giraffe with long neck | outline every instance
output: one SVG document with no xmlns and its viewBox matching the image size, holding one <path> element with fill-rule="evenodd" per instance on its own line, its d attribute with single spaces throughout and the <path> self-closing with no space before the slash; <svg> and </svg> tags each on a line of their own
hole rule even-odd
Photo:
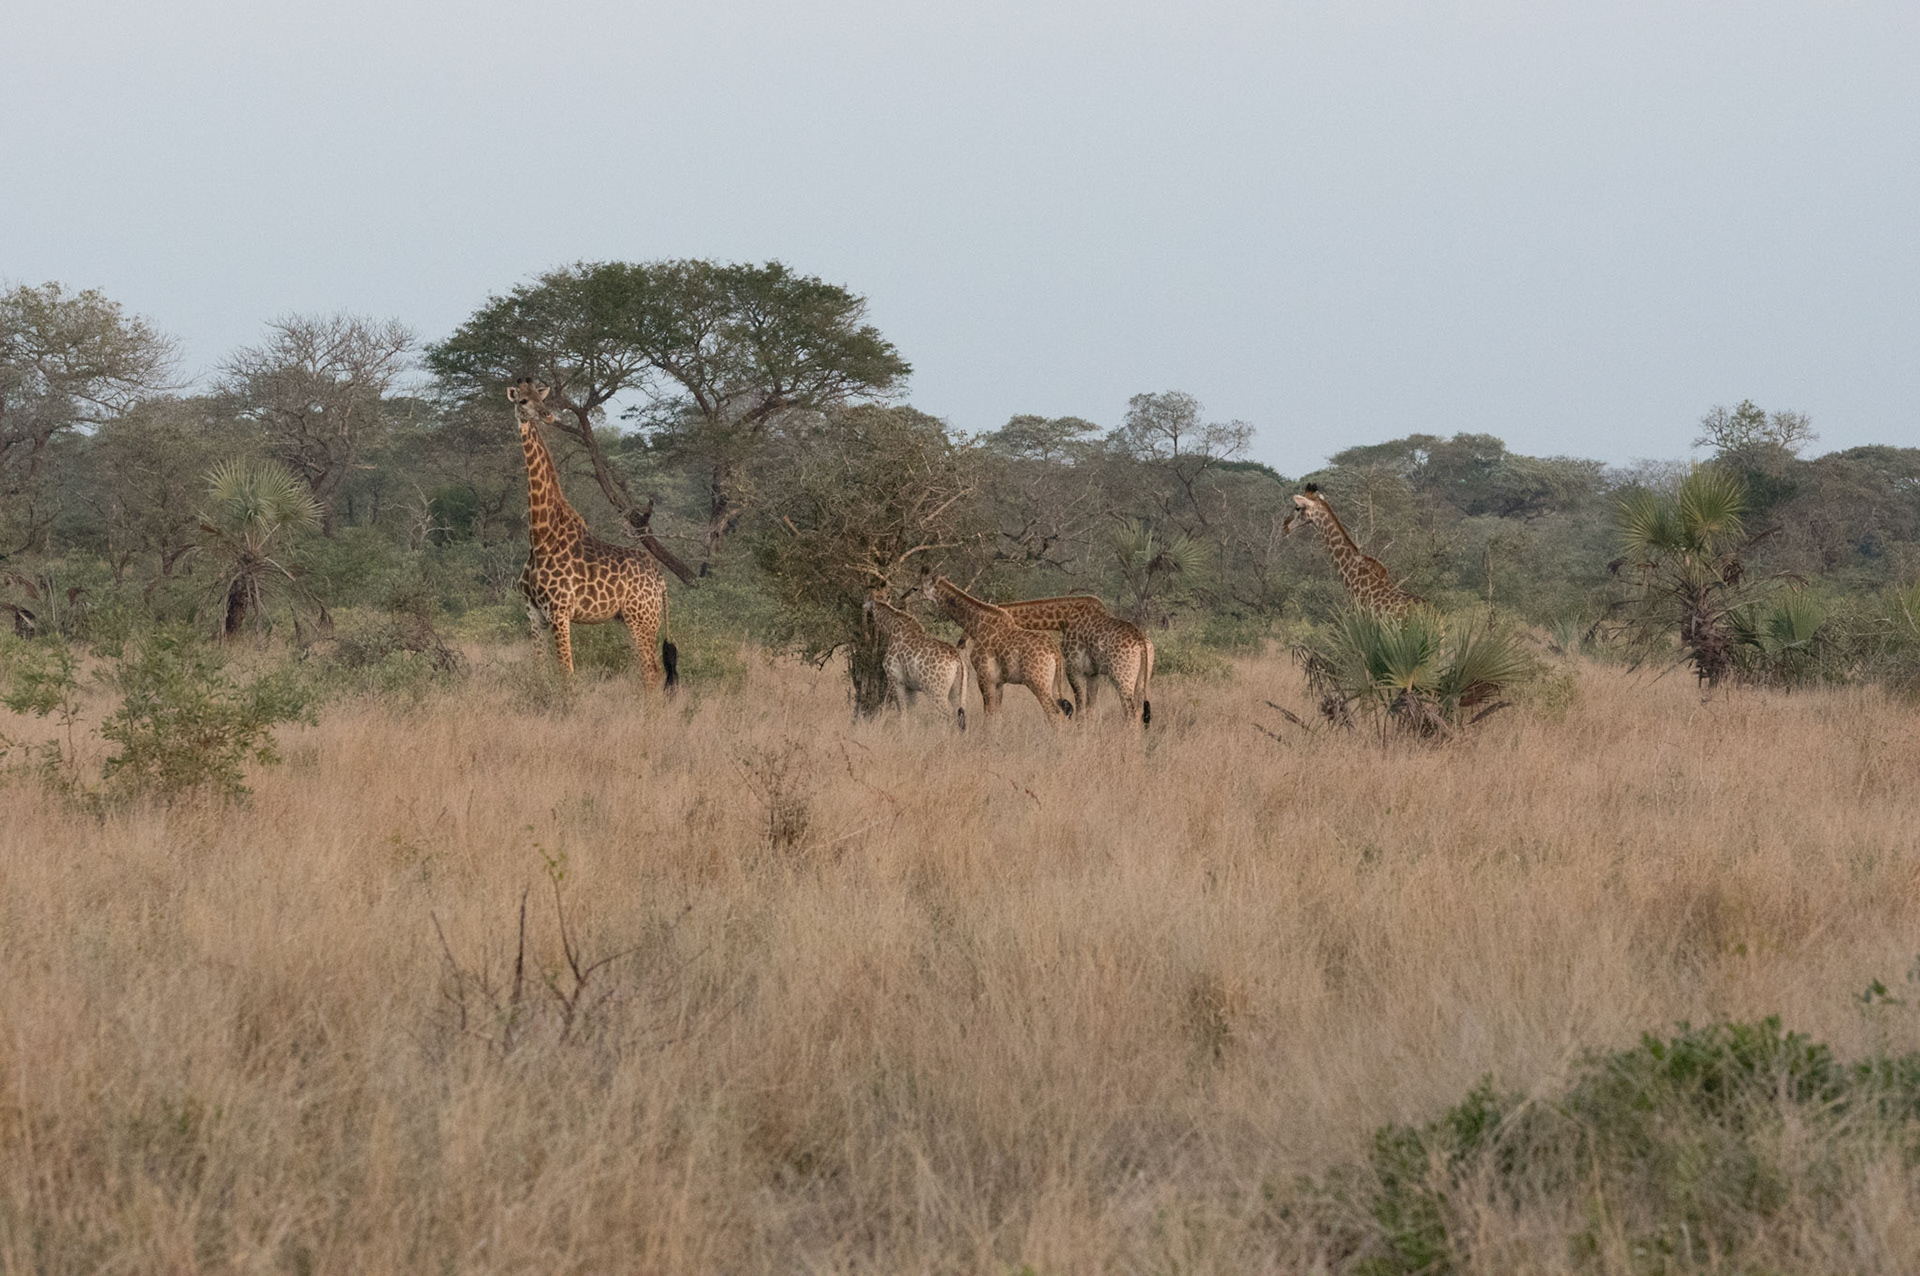
<svg viewBox="0 0 1920 1276">
<path fill-rule="evenodd" d="M 1061 677 L 1061 656 L 1053 641 L 1039 631 L 1023 628 L 1007 611 L 971 596 L 943 576 L 926 578 L 921 587 L 922 597 L 938 606 L 964 630 L 968 655 L 980 690 L 983 710 L 990 717 L 998 712 L 1003 685 L 1024 684 L 1033 692 L 1049 722 L 1056 723 L 1073 713 L 1074 704 L 1056 695 Z"/>
<path fill-rule="evenodd" d="M 882 591 L 874 590 L 862 607 L 867 620 L 887 639 L 884 660 L 887 703 L 902 709 L 913 704 L 917 694 L 924 691 L 945 700 L 955 713 L 959 730 L 966 730 L 965 691 L 967 683 L 966 659 L 956 647 L 929 634 L 912 615 L 890 604 Z"/>
<path fill-rule="evenodd" d="M 573 623 L 594 624 L 618 618 L 627 624 L 648 686 L 672 686 L 677 680 L 677 652 L 672 642 L 664 642 L 657 657 L 653 647 L 666 620 L 667 604 L 664 579 L 648 554 L 596 538 L 565 497 L 539 425 L 557 423 L 546 403 L 547 390 L 529 378 L 508 389 L 507 396 L 514 405 L 528 475 L 529 555 L 519 582 L 533 621 L 551 626 L 559 662 L 570 677 L 574 670 L 570 633 Z"/>
<path fill-rule="evenodd" d="M 1153 644 L 1138 627 L 1110 613 L 1100 599 L 1086 594 L 1006 602 L 999 605 L 1024 628 L 1042 631 L 1060 630 L 1065 674 L 1073 692 L 1076 713 L 1090 712 L 1101 675 L 1112 679 L 1121 695 L 1127 721 L 1150 725 L 1151 707 L 1148 695 L 1154 656 Z"/>
<path fill-rule="evenodd" d="M 1423 601 L 1398 586 L 1383 563 L 1359 549 L 1348 534 L 1316 484 L 1307 483 L 1303 492 L 1292 497 L 1296 510 L 1283 522 L 1283 532 L 1290 532 L 1296 520 L 1304 519 L 1319 528 L 1335 566 L 1357 609 L 1397 620 Z"/>
</svg>

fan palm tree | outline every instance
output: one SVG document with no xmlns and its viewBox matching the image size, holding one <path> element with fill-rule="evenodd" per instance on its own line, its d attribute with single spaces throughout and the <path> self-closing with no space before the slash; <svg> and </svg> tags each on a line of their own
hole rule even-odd
<svg viewBox="0 0 1920 1276">
<path fill-rule="evenodd" d="M 1469 717 L 1469 711 L 1488 703 L 1504 688 L 1530 677 L 1535 663 L 1507 635 L 1472 626 L 1451 635 L 1432 611 L 1417 609 L 1398 619 L 1356 610 L 1344 613 L 1328 638 L 1297 650 L 1312 689 L 1321 696 L 1322 711 L 1335 722 L 1350 722 L 1355 709 L 1378 718 L 1383 735 L 1390 723 L 1421 735 L 1442 735 L 1487 715 L 1497 704 Z"/>
<path fill-rule="evenodd" d="M 1202 545 L 1183 531 L 1167 541 L 1147 522 L 1129 519 L 1113 533 L 1111 544 L 1117 566 L 1133 597 L 1129 611 L 1133 620 L 1144 624 L 1153 618 L 1157 600 L 1167 591 L 1176 577 L 1192 577 L 1205 565 L 1206 551 Z"/>
<path fill-rule="evenodd" d="M 1746 496 L 1743 478 L 1729 470 L 1707 465 L 1693 471 L 1671 495 L 1641 490 L 1623 499 L 1615 512 L 1622 554 L 1610 567 L 1629 582 L 1630 595 L 1618 605 L 1626 610 L 1626 629 L 1645 646 L 1678 638 L 1682 660 L 1692 664 L 1699 679 L 1712 686 L 1735 670 L 1743 647 L 1753 645 L 1759 591 L 1772 581 L 1751 580 L 1744 555 L 1772 530 L 1750 535 L 1745 524 Z"/>
<path fill-rule="evenodd" d="M 214 563 L 217 595 L 222 605 L 221 635 L 231 638 L 249 625 L 263 626 L 269 623 L 268 604 L 277 595 L 315 608 L 323 626 L 328 620 L 324 605 L 301 582 L 301 568 L 289 557 L 302 534 L 320 526 L 320 506 L 304 483 L 277 462 L 227 461 L 208 474 L 208 505 L 200 514 L 201 554 Z"/>
</svg>

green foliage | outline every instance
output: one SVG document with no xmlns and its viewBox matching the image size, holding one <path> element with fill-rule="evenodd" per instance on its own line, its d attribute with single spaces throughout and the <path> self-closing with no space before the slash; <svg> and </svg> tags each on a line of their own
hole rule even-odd
<svg viewBox="0 0 1920 1276">
<path fill-rule="evenodd" d="M 0 760 L 11 768 L 31 772 L 50 787 L 65 792 L 79 785 L 77 739 L 81 707 L 77 656 L 61 641 L 26 642 L 9 635 L 0 635 L 0 704 L 12 712 L 42 719 L 53 717 L 61 730 L 62 738 L 31 744 L 0 734 Z"/>
<path fill-rule="evenodd" d="M 1697 467 L 1671 494 L 1637 489 L 1617 504 L 1616 524 L 1623 555 L 1616 565 L 1627 591 L 1618 604 L 1625 616 L 1621 629 L 1628 641 L 1649 653 L 1677 640 L 1682 660 L 1692 664 L 1701 682 L 1716 684 L 1736 669 L 1741 644 L 1751 645 L 1754 609 L 1770 581 L 1755 581 L 1743 557 L 1756 541 L 1745 530 L 1746 487 L 1737 473 L 1719 467 Z"/>
<path fill-rule="evenodd" d="M 208 477 L 208 504 L 202 512 L 203 556 L 213 567 L 213 594 L 223 636 L 233 636 L 250 627 L 263 629 L 270 624 L 269 604 L 280 599 L 312 605 L 324 622 L 326 609 L 300 579 L 304 569 L 289 555 L 301 534 L 319 527 L 321 508 L 304 483 L 277 462 L 228 461 L 215 468 Z"/>
<path fill-rule="evenodd" d="M 786 423 L 760 483 L 765 517 L 756 524 L 755 555 L 780 611 L 779 637 L 811 660 L 823 662 L 836 652 L 846 650 L 856 706 L 863 713 L 877 712 L 884 700 L 883 654 L 879 637 L 865 624 L 863 608 L 871 589 L 905 586 L 938 555 L 975 548 L 988 538 L 975 499 L 980 483 L 977 450 L 954 440 L 941 420 L 908 408 L 859 407 Z"/>
<path fill-rule="evenodd" d="M 1192 536 L 1182 531 L 1167 537 L 1147 521 L 1135 519 L 1124 522 L 1110 537 L 1112 557 L 1128 592 L 1127 614 L 1141 624 L 1157 618 L 1180 601 L 1189 582 L 1204 569 L 1207 562 L 1206 548 Z"/>
<path fill-rule="evenodd" d="M 1735 613 L 1731 618 L 1737 644 L 1735 650 L 1742 676 L 1749 680 L 1793 687 L 1839 672 L 1826 663 L 1829 608 L 1812 594 L 1802 590 L 1783 594 L 1766 607 L 1754 606 Z"/>
<path fill-rule="evenodd" d="M 1484 1082 L 1438 1119 L 1424 1126 L 1385 1126 L 1374 1139 L 1372 1213 L 1384 1252 L 1363 1268 L 1375 1276 L 1472 1270 L 1473 1260 L 1465 1197 L 1501 1208 L 1544 1198 L 1579 1201 L 1593 1222 L 1568 1257 L 1577 1270 L 1607 1270 L 1600 1251 L 1609 1231 L 1623 1232 L 1643 1271 L 1685 1270 L 1731 1260 L 1789 1205 L 1831 1216 L 1847 1209 L 1852 1176 L 1891 1146 L 1920 1147 L 1920 1054 L 1875 1057 L 1845 1065 L 1826 1047 L 1769 1019 L 1693 1029 L 1683 1023 L 1670 1039 L 1646 1035 L 1635 1049 L 1586 1055 L 1559 1097 L 1534 1101 Z M 1801 1132 L 1790 1142 L 1779 1137 L 1787 1121 Z"/>
<path fill-rule="evenodd" d="M 1453 631 L 1433 612 L 1417 608 L 1398 620 L 1360 611 L 1345 612 L 1327 635 L 1296 647 L 1296 654 L 1328 719 L 1347 723 L 1356 711 L 1377 721 L 1383 733 L 1389 725 L 1423 736 L 1444 736 L 1492 711 L 1489 703 L 1505 688 L 1533 677 L 1537 665 L 1509 635 L 1469 624 Z"/>
<path fill-rule="evenodd" d="M 124 794 L 172 798 L 203 790 L 231 798 L 244 797 L 243 766 L 249 759 L 265 764 L 279 761 L 272 733 L 277 724 L 314 720 L 306 692 L 290 671 L 278 669 L 241 686 L 225 676 L 217 653 L 189 637 L 172 632 L 149 635 L 119 666 L 112 681 L 123 697 L 120 707 L 101 724 L 100 735 L 119 749 L 107 759 L 103 773 L 110 788 Z"/>
<path fill-rule="evenodd" d="M 1196 635 L 1186 630 L 1156 630 L 1149 635 L 1155 647 L 1153 676 L 1157 680 L 1164 677 L 1187 677 L 1207 682 L 1227 682 L 1233 677 L 1233 667 L 1219 647 L 1208 642 L 1205 634 Z"/>
</svg>

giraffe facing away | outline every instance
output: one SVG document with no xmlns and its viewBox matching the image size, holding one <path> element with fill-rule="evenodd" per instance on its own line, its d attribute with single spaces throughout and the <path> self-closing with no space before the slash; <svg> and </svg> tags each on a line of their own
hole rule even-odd
<svg viewBox="0 0 1920 1276">
<path fill-rule="evenodd" d="M 529 378 L 508 389 L 521 437 L 528 477 L 530 552 L 519 583 L 536 626 L 543 622 L 552 628 L 558 660 L 569 676 L 574 672 L 570 632 L 573 623 L 594 624 L 620 618 L 630 631 L 648 686 L 672 687 L 677 682 L 677 652 L 672 642 L 664 642 L 657 658 L 653 646 L 666 622 L 667 603 L 664 577 L 645 552 L 609 543 L 593 535 L 561 491 L 555 466 L 538 427 L 557 420 L 545 403 L 547 390 Z"/>
<path fill-rule="evenodd" d="M 956 647 L 928 634 L 913 616 L 887 602 L 880 590 L 873 591 L 863 608 L 869 621 L 885 636 L 887 646 L 884 660 L 887 702 L 904 710 L 923 691 L 945 700 L 954 710 L 959 729 L 966 730 L 965 693 L 967 682 L 967 660 Z"/>
<path fill-rule="evenodd" d="M 923 598 L 936 604 L 965 631 L 968 653 L 981 694 L 983 711 L 990 717 L 998 712 L 1003 685 L 1024 684 L 1034 693 L 1049 723 L 1057 723 L 1074 712 L 1073 703 L 1057 696 L 1062 673 L 1060 652 L 1051 638 L 1041 632 L 1023 627 L 1001 608 L 972 597 L 943 576 L 926 578 L 920 587 Z"/>
<path fill-rule="evenodd" d="M 1091 711 L 1100 676 L 1110 677 L 1122 698 L 1127 721 L 1150 725 L 1151 707 L 1148 695 L 1154 657 L 1153 644 L 1138 627 L 1110 613 L 1100 599 L 1086 594 L 1003 603 L 999 605 L 1024 628 L 1043 631 L 1060 630 L 1066 678 L 1072 689 L 1077 713 Z"/>
<path fill-rule="evenodd" d="M 1283 522 L 1283 532 L 1290 532 L 1295 521 L 1303 518 L 1319 528 L 1347 591 L 1358 609 L 1391 619 L 1399 619 L 1421 603 L 1421 599 L 1397 586 L 1384 563 L 1360 550 L 1347 533 L 1316 484 L 1307 483 L 1302 494 L 1293 495 L 1296 511 Z"/>
</svg>

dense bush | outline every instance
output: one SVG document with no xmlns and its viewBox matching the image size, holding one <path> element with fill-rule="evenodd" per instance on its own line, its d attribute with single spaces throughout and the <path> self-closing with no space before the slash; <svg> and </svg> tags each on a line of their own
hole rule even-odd
<svg viewBox="0 0 1920 1276">
<path fill-rule="evenodd" d="M 276 725 L 313 719 L 306 691 L 290 671 L 280 668 L 238 685 L 225 674 L 216 650 L 179 635 L 160 633 L 146 638 L 118 667 L 111 681 L 123 696 L 120 706 L 101 723 L 100 736 L 119 747 L 105 762 L 103 776 L 110 790 L 126 794 L 151 794 L 170 798 L 197 791 L 211 791 L 231 798 L 246 795 L 242 767 L 247 760 L 269 763 L 279 761 L 272 733 Z"/>
<path fill-rule="evenodd" d="M 1775 1229 L 1812 1221 L 1836 1226 L 1863 1171 L 1880 1156 L 1920 1154 L 1920 1054 L 1877 1056 L 1849 1064 L 1772 1018 L 1679 1030 L 1672 1037 L 1645 1036 L 1634 1049 L 1586 1055 L 1559 1096 L 1534 1100 L 1484 1082 L 1439 1118 L 1424 1125 L 1381 1128 L 1373 1141 L 1371 1211 L 1382 1251 L 1366 1268 L 1375 1276 L 1462 1271 L 1474 1266 L 1468 1217 L 1474 1210 L 1575 1212 L 1589 1219 L 1566 1258 L 1576 1269 L 1615 1270 L 1604 1249 L 1623 1240 L 1637 1270 L 1656 1272 L 1739 1264 L 1741 1254 Z"/>
</svg>

